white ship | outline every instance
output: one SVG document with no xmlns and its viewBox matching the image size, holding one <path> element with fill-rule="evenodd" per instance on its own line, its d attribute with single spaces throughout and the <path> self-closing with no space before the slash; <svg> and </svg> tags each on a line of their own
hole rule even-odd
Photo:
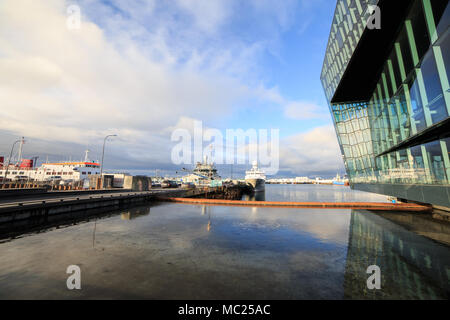
<svg viewBox="0 0 450 320">
<path fill-rule="evenodd" d="M 245 180 L 248 184 L 252 185 L 252 186 L 256 192 L 263 191 L 265 190 L 265 183 L 266 177 L 265 172 L 258 168 L 258 164 L 255 160 L 252 164 L 252 168 L 250 170 L 246 171 Z"/>
<path fill-rule="evenodd" d="M 84 161 L 74 162 L 63 162 L 43 163 L 40 167 L 36 167 L 35 159 L 22 159 L 22 148 L 25 141 L 22 137 L 20 145 L 19 154 L 16 161 L 9 160 L 8 162 L 4 161 L 4 157 L 0 157 L 0 179 L 7 181 L 53 181 L 57 180 L 74 181 L 83 180 L 94 174 L 100 174 L 100 164 L 89 160 L 88 157 L 89 152 L 87 149 L 85 156 Z"/>
</svg>

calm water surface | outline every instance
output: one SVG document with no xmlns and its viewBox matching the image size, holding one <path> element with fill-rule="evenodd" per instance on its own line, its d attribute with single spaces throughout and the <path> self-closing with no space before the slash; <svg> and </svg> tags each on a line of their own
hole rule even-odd
<svg viewBox="0 0 450 320">
<path fill-rule="evenodd" d="M 449 298 L 450 250 L 444 243 L 449 240 L 449 224 L 438 224 L 428 218 L 406 213 L 375 214 L 367 211 L 209 206 L 176 204 L 162 204 L 113 212 L 97 219 L 83 215 L 70 217 L 76 224 L 21 235 L 13 239 L 5 237 L 7 228 L 0 229 L 4 236 L 0 246 L 0 298 L 58 299 L 125 298 L 182 299 L 444 299 Z M 351 191 L 346 187 L 299 185 L 288 186 L 268 185 L 264 197 L 268 200 L 303 201 L 386 201 L 386 197 Z M 374 264 L 380 266 L 382 274 L 382 289 L 374 291 L 366 289 L 367 267 Z M 69 291 L 66 286 L 66 268 L 70 265 L 80 265 L 82 290 Z M 441 244 L 423 236 L 426 232 L 441 235 Z"/>
<path fill-rule="evenodd" d="M 267 191 L 255 194 L 253 197 L 243 196 L 246 198 L 253 198 L 253 200 L 266 201 L 282 201 L 313 202 L 317 201 L 328 202 L 362 202 L 366 201 L 371 202 L 388 202 L 387 196 L 359 191 L 353 190 L 346 186 L 301 184 L 297 185 L 282 185 L 270 184 L 265 186 Z"/>
</svg>

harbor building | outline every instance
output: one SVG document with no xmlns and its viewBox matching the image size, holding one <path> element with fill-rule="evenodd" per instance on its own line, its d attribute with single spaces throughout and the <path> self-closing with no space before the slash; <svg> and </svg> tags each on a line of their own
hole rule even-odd
<svg viewBox="0 0 450 320">
<path fill-rule="evenodd" d="M 449 84 L 450 74 L 450 9 L 449 0 L 338 0 L 336 7 L 321 74 L 321 80 L 330 109 L 347 173 L 353 189 L 378 193 L 412 201 L 428 203 L 438 206 L 450 207 L 450 88 Z"/>
</svg>

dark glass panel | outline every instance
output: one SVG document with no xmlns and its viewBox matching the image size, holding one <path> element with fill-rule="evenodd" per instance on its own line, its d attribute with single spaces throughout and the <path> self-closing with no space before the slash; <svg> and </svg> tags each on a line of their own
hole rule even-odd
<svg viewBox="0 0 450 320">
<path fill-rule="evenodd" d="M 415 122 L 416 126 L 417 132 L 419 132 L 426 128 L 426 126 L 423 106 L 420 93 L 419 88 L 416 77 L 414 75 L 409 82 L 409 88 L 411 100 L 412 114 L 412 116 Z"/>
<path fill-rule="evenodd" d="M 448 116 L 445 101 L 443 97 L 442 91 L 442 87 L 440 81 L 433 52 L 431 50 L 425 57 L 421 66 L 421 69 L 424 81 L 428 102 L 428 107 L 430 111 L 433 123 L 439 122 L 444 119 Z"/>
<path fill-rule="evenodd" d="M 389 58 L 390 59 L 392 63 L 394 76 L 397 89 L 399 89 L 400 85 L 401 85 L 402 81 L 400 74 L 399 63 L 397 57 L 397 56 L 395 53 L 395 49 L 394 49 L 391 54 Z"/>
<path fill-rule="evenodd" d="M 450 82 L 450 37 L 449 33 L 447 33 L 444 38 L 440 40 L 440 46 L 446 71 L 447 75 L 447 80 L 448 78 Z"/>
<path fill-rule="evenodd" d="M 428 49 L 430 45 L 430 40 L 428 31 L 424 15 L 424 11 L 422 10 L 421 1 L 415 1 L 415 2 L 409 14 L 408 18 L 411 22 L 419 60 L 424 56 Z"/>
<path fill-rule="evenodd" d="M 407 75 L 407 77 L 414 67 L 413 64 L 412 56 L 408 39 L 406 29 L 406 27 L 403 27 L 398 39 L 398 41 L 400 45 L 403 61 L 406 75 Z"/>
<path fill-rule="evenodd" d="M 424 168 L 424 164 L 421 150 L 421 146 L 415 146 L 410 148 L 411 153 L 413 162 L 413 167 L 417 169 L 418 168 Z"/>
<path fill-rule="evenodd" d="M 400 114 L 398 116 L 400 124 L 404 129 L 405 131 L 405 138 L 409 137 L 411 134 L 411 126 L 410 119 L 408 111 L 407 103 L 404 91 L 405 90 L 401 89 L 396 97 L 397 101 L 398 101 L 400 110 Z"/>
<path fill-rule="evenodd" d="M 430 168 L 432 180 L 433 183 L 443 183 L 447 180 L 446 176 L 441 146 L 440 145 L 440 141 L 435 141 L 425 144 L 425 146 L 427 153 L 428 161 Z"/>
<path fill-rule="evenodd" d="M 387 98 L 389 101 L 393 94 L 393 92 L 390 75 L 387 64 L 386 64 L 383 72 L 385 76 L 387 87 L 387 92 L 385 93 L 387 97 Z M 384 85 L 383 88 L 384 90 Z"/>
<path fill-rule="evenodd" d="M 437 30 L 438 36 L 441 36 L 447 29 L 450 23 L 450 6 L 448 0 L 431 0 L 433 15 Z"/>
</svg>

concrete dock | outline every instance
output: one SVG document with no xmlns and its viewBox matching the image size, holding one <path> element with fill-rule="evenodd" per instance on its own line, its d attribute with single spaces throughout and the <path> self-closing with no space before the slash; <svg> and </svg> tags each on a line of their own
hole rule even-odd
<svg viewBox="0 0 450 320">
<path fill-rule="evenodd" d="M 43 191 L 21 192 L 14 194 L 14 192 L 0 192 L 0 223 L 19 221 L 36 217 L 48 216 L 72 212 L 103 208 L 117 209 L 126 206 L 142 204 L 155 200 L 162 196 L 165 197 L 192 197 L 206 195 L 207 193 L 214 192 L 216 188 L 207 188 L 185 189 L 180 188 L 178 189 L 155 189 L 148 191 L 114 190 L 65 191 L 55 191 L 47 192 Z"/>
</svg>

